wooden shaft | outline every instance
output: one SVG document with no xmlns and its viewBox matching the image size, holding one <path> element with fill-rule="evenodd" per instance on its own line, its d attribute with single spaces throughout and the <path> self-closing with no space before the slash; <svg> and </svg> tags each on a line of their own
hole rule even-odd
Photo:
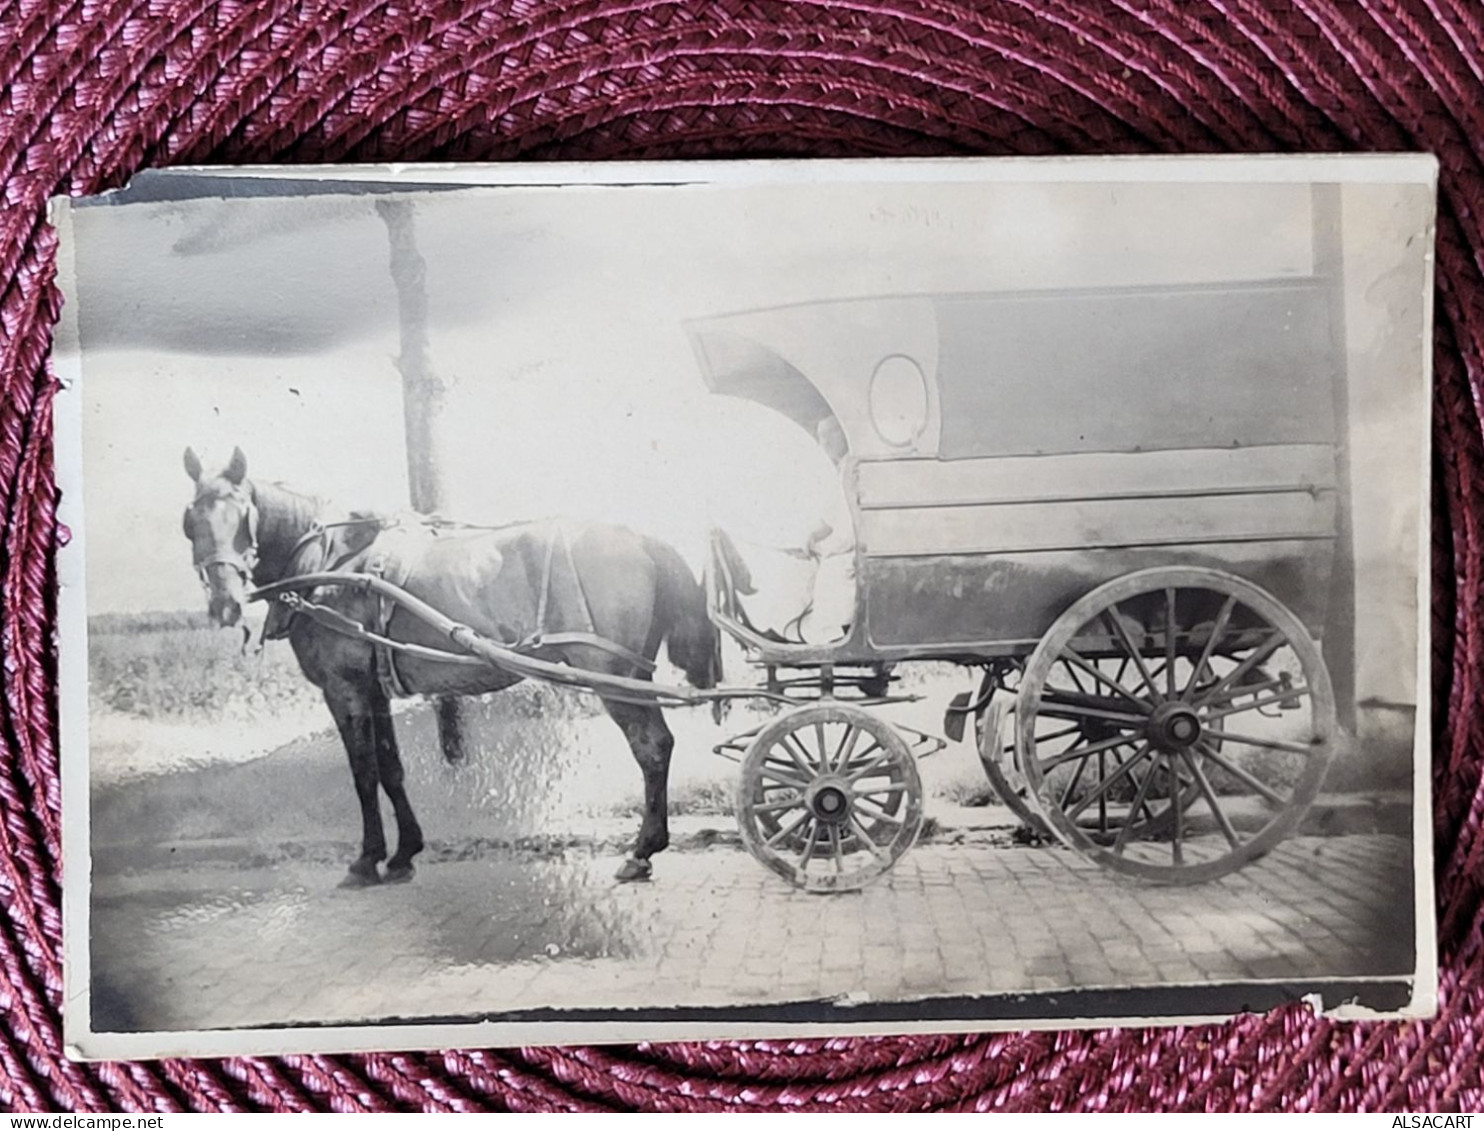
<svg viewBox="0 0 1484 1131">
<path fill-rule="evenodd" d="M 785 703 L 794 702 L 783 695 L 755 689 L 725 689 L 703 690 L 656 684 L 650 681 L 579 669 L 533 657 L 497 644 L 392 583 L 371 574 L 322 572 L 305 574 L 258 588 L 250 599 L 266 599 L 279 593 L 323 586 L 355 588 L 385 596 L 447 638 L 455 647 L 492 665 L 520 675 L 613 697 L 630 696 L 630 701 L 681 706 L 734 698 L 764 698 Z"/>
</svg>

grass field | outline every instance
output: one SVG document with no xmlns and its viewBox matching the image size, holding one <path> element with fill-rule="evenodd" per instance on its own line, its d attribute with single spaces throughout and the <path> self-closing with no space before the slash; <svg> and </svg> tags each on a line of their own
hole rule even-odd
<svg viewBox="0 0 1484 1131">
<path fill-rule="evenodd" d="M 304 677 L 287 642 L 271 642 L 259 650 L 244 653 L 241 633 L 213 627 L 203 614 L 188 612 L 95 615 L 89 622 L 89 743 L 94 780 L 111 781 L 226 762 L 235 763 L 265 755 L 317 734 L 333 735 L 333 724 L 319 691 Z M 509 757 L 512 745 L 548 749 L 569 742 L 576 722 L 602 713 L 596 700 L 529 681 L 487 699 L 476 709 L 478 743 Z M 394 709 L 409 720 L 418 700 L 399 700 Z"/>
<path fill-rule="evenodd" d="M 269 647 L 257 654 L 244 654 L 241 634 L 211 626 L 203 614 L 179 613 L 111 614 L 89 620 L 89 689 L 91 710 L 160 721 L 216 723 L 261 717 L 264 712 L 284 711 L 321 703 L 317 691 L 303 678 L 287 646 Z"/>
</svg>

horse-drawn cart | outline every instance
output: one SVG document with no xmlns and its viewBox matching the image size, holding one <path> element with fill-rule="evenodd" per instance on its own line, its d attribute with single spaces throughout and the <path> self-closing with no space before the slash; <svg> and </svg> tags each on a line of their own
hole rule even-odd
<svg viewBox="0 0 1484 1131">
<path fill-rule="evenodd" d="M 1298 823 L 1318 793 L 1337 740 L 1336 701 L 1320 641 L 1350 610 L 1331 606 L 1331 577 L 1343 539 L 1342 384 L 1330 288 L 1308 279 L 1178 288 L 923 297 L 804 305 L 708 320 L 688 326 L 708 387 L 769 406 L 815 434 L 831 426 L 849 448 L 838 464 L 855 526 L 855 613 L 842 639 L 825 644 L 789 643 L 749 623 L 733 554 L 714 551 L 705 579 L 709 617 L 766 672 L 762 686 L 706 689 L 658 686 L 636 667 L 588 671 L 543 654 L 541 641 L 494 640 L 379 574 L 306 572 L 258 589 L 408 662 L 477 663 L 597 692 L 607 700 L 669 707 L 759 696 L 787 708 L 770 722 L 719 748 L 741 756 L 736 813 L 748 850 L 793 885 L 818 892 L 859 887 L 887 871 L 916 840 L 924 814 L 914 748 L 942 742 L 891 724 L 870 708 L 894 702 L 900 664 L 931 661 L 972 671 L 970 686 L 949 709 L 945 731 L 960 737 L 972 719 L 985 772 L 1022 821 L 1117 872 L 1155 882 L 1195 882 L 1220 876 L 1268 851 Z M 359 589 L 433 630 L 420 644 L 319 609 L 303 595 L 323 586 Z M 566 644 L 625 652 L 594 633 L 566 634 Z"/>
</svg>

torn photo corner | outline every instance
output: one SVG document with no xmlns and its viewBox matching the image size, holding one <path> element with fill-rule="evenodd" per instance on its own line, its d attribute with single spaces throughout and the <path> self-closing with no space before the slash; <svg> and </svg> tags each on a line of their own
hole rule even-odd
<svg viewBox="0 0 1484 1131">
<path fill-rule="evenodd" d="M 87 1059 L 1189 1023 L 1302 1003 L 1335 1018 L 1430 1016 L 1437 992 L 1426 703 L 1434 160 L 1426 156 L 778 162 L 183 170 L 150 173 L 111 195 L 53 203 L 65 304 L 55 340 L 58 515 L 73 535 L 58 557 L 67 1046 Z"/>
</svg>

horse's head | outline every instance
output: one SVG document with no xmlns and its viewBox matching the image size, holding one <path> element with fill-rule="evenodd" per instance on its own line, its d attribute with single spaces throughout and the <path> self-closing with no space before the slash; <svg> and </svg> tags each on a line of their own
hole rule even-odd
<svg viewBox="0 0 1484 1131">
<path fill-rule="evenodd" d="M 183 531 L 192 544 L 193 561 L 208 598 L 208 613 L 213 622 L 225 628 L 239 623 L 258 557 L 258 513 L 246 475 L 246 459 L 240 448 L 235 448 L 228 466 L 218 475 L 205 476 L 200 460 L 191 448 L 184 452 L 184 467 L 195 485 L 195 496 L 183 516 Z"/>
</svg>

